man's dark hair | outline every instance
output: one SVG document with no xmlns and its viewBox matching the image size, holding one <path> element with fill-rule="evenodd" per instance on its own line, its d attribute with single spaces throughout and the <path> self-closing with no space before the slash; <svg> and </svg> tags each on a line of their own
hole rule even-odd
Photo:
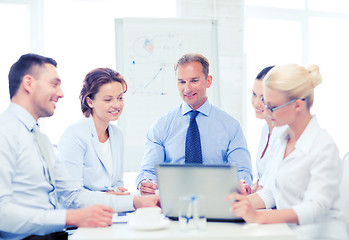
<svg viewBox="0 0 349 240">
<path fill-rule="evenodd" d="M 10 100 L 16 94 L 22 81 L 22 78 L 27 74 L 34 74 L 34 68 L 37 66 L 42 66 L 47 63 L 57 67 L 57 64 L 55 60 L 51 58 L 49 58 L 35 54 L 31 53 L 29 53 L 21 56 L 18 61 L 13 64 L 11 68 L 8 76 L 9 82 L 9 86 Z"/>
</svg>

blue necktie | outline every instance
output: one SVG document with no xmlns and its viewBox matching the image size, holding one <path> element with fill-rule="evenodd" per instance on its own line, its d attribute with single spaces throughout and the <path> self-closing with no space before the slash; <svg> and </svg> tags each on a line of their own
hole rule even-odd
<svg viewBox="0 0 349 240">
<path fill-rule="evenodd" d="M 195 119 L 199 112 L 194 110 L 190 112 L 190 121 L 186 137 L 185 152 L 185 163 L 202 163 L 202 155 L 201 146 L 200 135 L 196 120 Z"/>
</svg>

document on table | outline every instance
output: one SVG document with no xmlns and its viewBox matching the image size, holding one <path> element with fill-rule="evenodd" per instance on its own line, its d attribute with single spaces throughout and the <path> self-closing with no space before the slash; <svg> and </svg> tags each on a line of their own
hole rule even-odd
<svg viewBox="0 0 349 240">
<path fill-rule="evenodd" d="M 118 213 L 114 213 L 113 216 L 112 220 L 113 224 L 123 224 L 128 223 L 129 219 L 129 213 L 128 213 L 125 215 L 120 215 L 119 217 Z"/>
</svg>

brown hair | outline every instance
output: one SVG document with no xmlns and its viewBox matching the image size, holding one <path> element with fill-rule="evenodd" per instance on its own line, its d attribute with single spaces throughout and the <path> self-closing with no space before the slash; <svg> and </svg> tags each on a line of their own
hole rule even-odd
<svg viewBox="0 0 349 240">
<path fill-rule="evenodd" d="M 175 67 L 175 71 L 177 71 L 178 67 L 187 63 L 193 62 L 197 62 L 201 63 L 204 75 L 205 75 L 205 78 L 207 78 L 209 74 L 209 62 L 207 58 L 201 54 L 197 53 L 190 53 L 183 55 L 178 61 Z"/>
<path fill-rule="evenodd" d="M 119 82 L 123 86 L 124 92 L 124 94 L 127 90 L 127 84 L 123 77 L 117 72 L 109 68 L 96 68 L 88 73 L 85 78 L 83 82 L 83 87 L 80 93 L 79 100 L 80 98 L 81 106 L 81 110 L 85 117 L 89 117 L 91 115 L 92 111 L 87 102 L 87 97 L 88 97 L 92 100 L 94 100 L 95 96 L 98 92 L 100 87 L 105 84 L 113 82 Z"/>
</svg>

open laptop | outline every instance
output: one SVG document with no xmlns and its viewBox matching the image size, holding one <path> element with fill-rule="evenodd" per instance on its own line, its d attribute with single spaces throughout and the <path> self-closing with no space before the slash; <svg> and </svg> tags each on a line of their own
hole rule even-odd
<svg viewBox="0 0 349 240">
<path fill-rule="evenodd" d="M 213 165 L 191 164 L 182 165 L 176 164 L 160 164 L 156 166 L 156 171 L 161 205 L 164 215 L 172 219 L 178 219 L 179 205 L 179 199 L 182 197 L 186 197 L 194 195 L 204 200 L 201 204 L 204 209 L 206 217 L 208 221 L 244 221 L 232 213 L 229 209 L 233 201 L 234 200 L 226 201 L 223 199 L 232 192 L 239 192 L 239 181 L 236 167 L 231 165 Z"/>
</svg>

